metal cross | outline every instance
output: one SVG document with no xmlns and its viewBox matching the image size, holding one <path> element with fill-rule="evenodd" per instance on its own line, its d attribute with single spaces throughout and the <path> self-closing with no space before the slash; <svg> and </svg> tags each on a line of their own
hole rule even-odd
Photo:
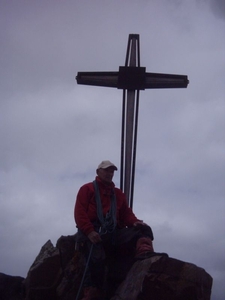
<svg viewBox="0 0 225 300">
<path fill-rule="evenodd" d="M 78 72 L 76 79 L 78 84 L 110 87 L 114 87 L 123 90 L 122 119 L 121 142 L 121 157 L 120 180 L 120 187 L 126 196 L 129 205 L 132 209 L 133 203 L 134 179 L 135 175 L 136 153 L 137 133 L 138 118 L 139 100 L 139 91 L 146 89 L 171 88 L 186 88 L 189 82 L 187 75 L 179 75 L 155 73 L 146 73 L 145 67 L 140 67 L 140 51 L 139 34 L 129 34 L 125 64 L 125 66 L 119 66 L 119 72 Z"/>
</svg>

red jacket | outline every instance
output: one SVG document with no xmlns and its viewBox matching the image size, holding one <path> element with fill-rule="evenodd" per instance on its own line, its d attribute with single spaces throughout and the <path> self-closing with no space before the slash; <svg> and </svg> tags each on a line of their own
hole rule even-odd
<svg viewBox="0 0 225 300">
<path fill-rule="evenodd" d="M 98 219 L 95 198 L 95 194 L 93 181 L 82 186 L 79 191 L 77 195 L 74 212 L 75 221 L 78 227 L 83 233 L 87 235 L 94 230 L 93 222 L 94 222 Z M 117 227 L 121 228 L 126 226 L 130 227 L 138 220 L 132 211 L 128 206 L 126 198 L 124 193 L 120 189 L 116 188 L 113 182 L 109 185 L 105 185 L 96 175 L 96 179 L 99 187 L 100 196 L 102 204 L 103 215 L 106 215 L 110 208 L 110 197 L 112 189 L 114 189 L 116 197 L 117 215 L 116 214 L 117 222 Z"/>
</svg>

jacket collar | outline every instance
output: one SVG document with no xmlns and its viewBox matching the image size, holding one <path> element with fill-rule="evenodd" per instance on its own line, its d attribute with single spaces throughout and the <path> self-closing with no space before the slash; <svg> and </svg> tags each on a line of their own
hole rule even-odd
<svg viewBox="0 0 225 300">
<path fill-rule="evenodd" d="M 97 175 L 95 179 L 96 179 L 96 180 L 99 185 L 99 187 L 105 190 L 110 190 L 114 189 L 115 185 L 114 182 L 109 183 L 111 184 L 105 184 Z"/>
</svg>

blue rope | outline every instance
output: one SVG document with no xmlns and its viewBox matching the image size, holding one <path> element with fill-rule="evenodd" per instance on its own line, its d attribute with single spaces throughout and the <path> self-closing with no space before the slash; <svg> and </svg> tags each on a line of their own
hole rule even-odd
<svg viewBox="0 0 225 300">
<path fill-rule="evenodd" d="M 95 198 L 97 206 L 97 215 L 99 220 L 101 224 L 101 230 L 100 234 L 112 233 L 114 230 L 116 226 L 116 198 L 114 190 L 112 190 L 111 200 L 110 209 L 107 213 L 105 217 L 103 215 L 101 200 L 100 195 L 99 188 L 97 183 L 95 179 L 93 182 L 95 190 Z"/>
<path fill-rule="evenodd" d="M 86 264 L 82 279 L 80 285 L 76 298 L 76 300 L 78 300 L 80 295 L 81 289 L 82 289 L 85 277 L 87 271 L 91 256 L 93 249 L 94 244 L 92 243 L 89 254 Z"/>
</svg>

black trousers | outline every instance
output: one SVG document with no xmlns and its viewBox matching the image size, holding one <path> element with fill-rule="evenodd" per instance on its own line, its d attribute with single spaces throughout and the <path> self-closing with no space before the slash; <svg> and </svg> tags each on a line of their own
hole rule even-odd
<svg viewBox="0 0 225 300">
<path fill-rule="evenodd" d="M 110 266 L 115 267 L 115 262 L 119 260 L 124 263 L 127 258 L 132 258 L 134 257 L 137 240 L 142 237 L 150 237 L 153 241 L 153 234 L 151 228 L 148 226 L 141 226 L 119 229 L 115 229 L 113 233 L 108 233 L 101 235 L 102 242 L 95 244 L 91 248 L 92 244 L 91 241 L 84 235 L 78 230 L 78 242 L 82 242 L 84 246 L 82 249 L 87 260 L 91 250 L 91 254 L 88 269 L 85 280 L 84 286 L 95 286 L 101 288 L 104 286 L 105 268 L 107 265 L 109 269 Z"/>
</svg>

